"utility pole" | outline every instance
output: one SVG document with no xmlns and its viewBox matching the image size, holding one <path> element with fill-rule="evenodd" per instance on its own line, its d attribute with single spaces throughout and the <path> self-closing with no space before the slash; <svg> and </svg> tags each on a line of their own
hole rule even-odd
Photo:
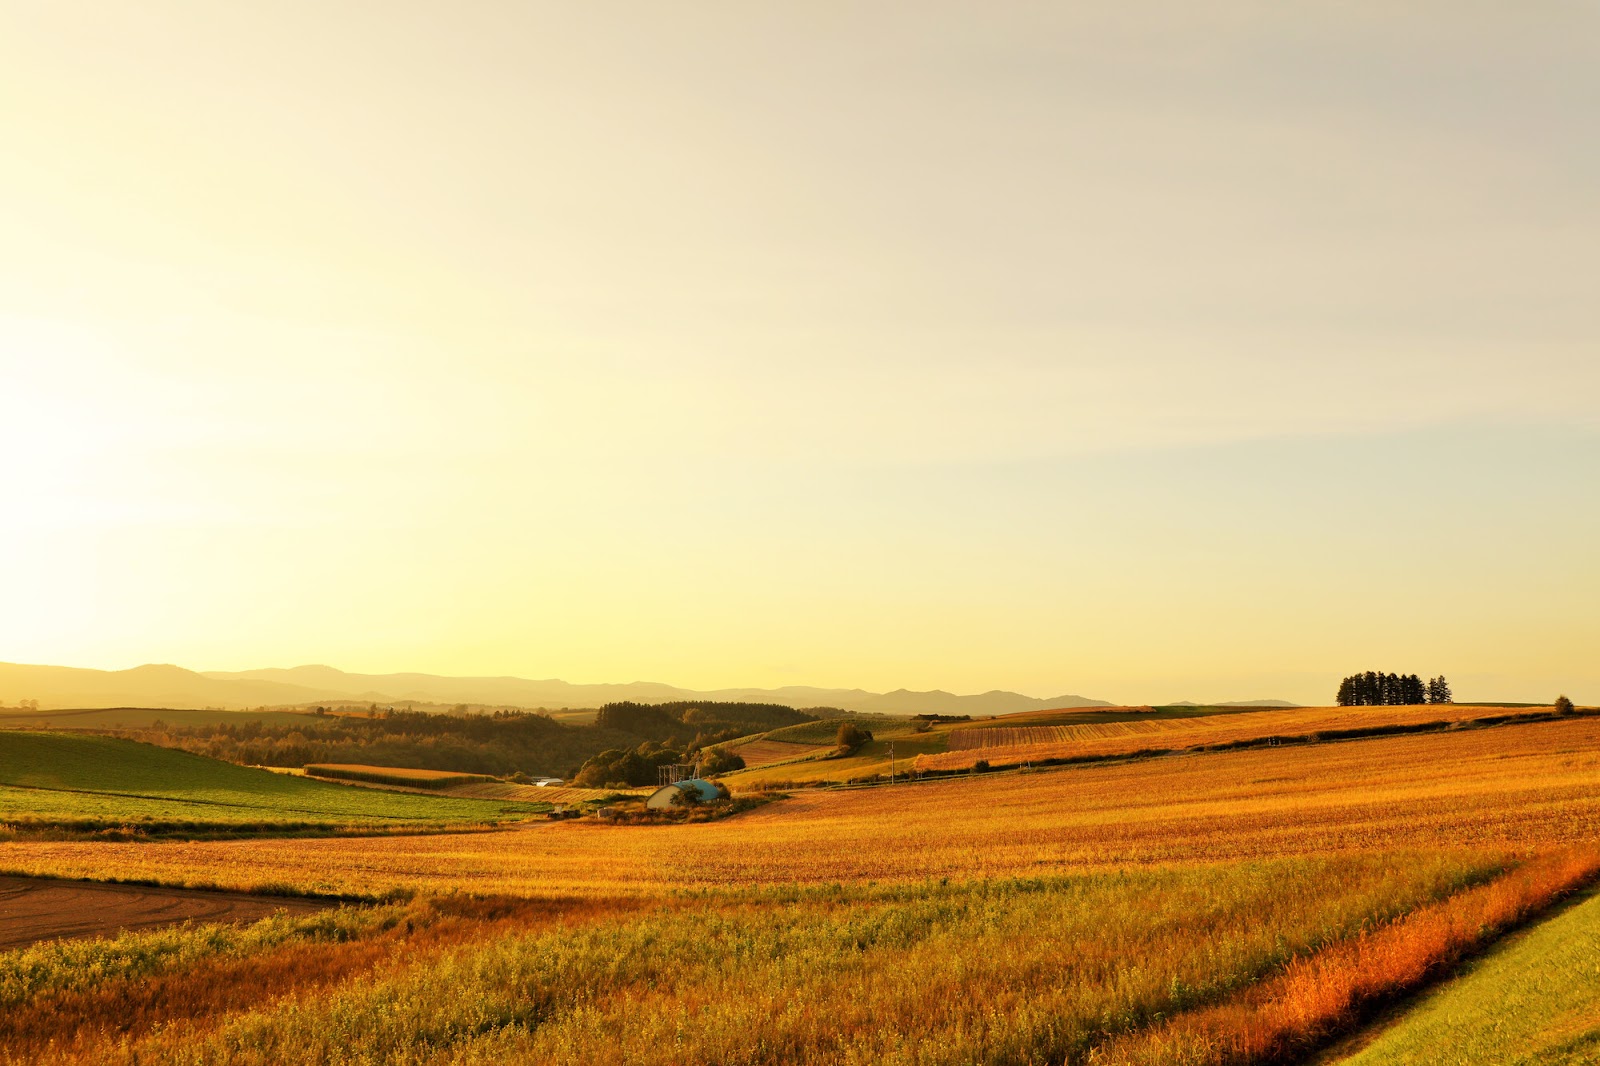
<svg viewBox="0 0 1600 1066">
<path fill-rule="evenodd" d="M 895 772 L 895 758 L 894 743 L 892 740 L 888 742 L 889 751 L 891 758 L 891 763 L 890 784 L 894 784 Z"/>
</svg>

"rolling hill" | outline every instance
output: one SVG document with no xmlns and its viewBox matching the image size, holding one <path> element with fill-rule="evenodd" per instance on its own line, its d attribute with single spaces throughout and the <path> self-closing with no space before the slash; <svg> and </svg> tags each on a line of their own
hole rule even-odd
<svg viewBox="0 0 1600 1066">
<path fill-rule="evenodd" d="M 331 783 L 232 764 L 181 751 L 111 737 L 70 734 L 0 731 L 0 821 L 15 827 L 206 829 L 334 828 L 493 822 L 525 817 L 545 807 L 510 802 L 461 799 L 380 791 Z"/>
</svg>

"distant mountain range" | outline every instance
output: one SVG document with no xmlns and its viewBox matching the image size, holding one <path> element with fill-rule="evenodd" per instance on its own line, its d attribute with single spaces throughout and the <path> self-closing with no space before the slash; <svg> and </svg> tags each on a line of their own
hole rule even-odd
<svg viewBox="0 0 1600 1066">
<path fill-rule="evenodd" d="M 328 702 L 456 704 L 535 708 L 587 708 L 621 700 L 652 703 L 686 700 L 765 702 L 798 707 L 832 707 L 864 713 L 908 714 L 921 713 L 988 715 L 1043 709 L 1113 706 L 1109 702 L 1070 695 L 1040 699 L 1002 690 L 962 696 L 942 691 L 917 692 L 901 689 L 886 693 L 801 686 L 694 691 L 659 683 L 585 684 L 506 677 L 448 677 L 421 673 L 357 674 L 319 665 L 234 672 L 197 672 L 171 665 L 148 665 L 121 671 L 0 663 L 0 703 L 14 706 L 24 700 L 36 700 L 42 709 L 127 706 L 237 709 L 265 706 L 291 706 Z"/>
</svg>

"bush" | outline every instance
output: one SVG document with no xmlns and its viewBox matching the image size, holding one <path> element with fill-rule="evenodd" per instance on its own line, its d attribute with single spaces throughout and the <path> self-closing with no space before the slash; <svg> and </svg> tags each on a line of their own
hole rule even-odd
<svg viewBox="0 0 1600 1066">
<path fill-rule="evenodd" d="M 742 757 L 717 746 L 701 752 L 696 771 L 699 776 L 706 777 L 732 772 L 744 768 L 746 764 Z"/>
<path fill-rule="evenodd" d="M 975 762 L 973 768 L 973 773 L 987 773 L 991 768 L 987 760 L 980 759 Z"/>
<path fill-rule="evenodd" d="M 634 750 L 608 749 L 587 760 L 571 782 L 577 787 L 614 787 L 616 782 L 623 782 L 623 787 L 649 786 L 658 782 L 657 767 L 681 762 L 683 756 L 678 752 L 647 740 Z"/>
<path fill-rule="evenodd" d="M 1554 704 L 1554 709 L 1557 714 L 1562 715 L 1571 715 L 1574 711 L 1574 705 L 1570 699 L 1564 695 L 1559 695 Z"/>
<path fill-rule="evenodd" d="M 836 737 L 836 742 L 841 753 L 852 752 L 873 739 L 872 734 L 851 722 L 844 722 L 839 726 Z"/>
</svg>

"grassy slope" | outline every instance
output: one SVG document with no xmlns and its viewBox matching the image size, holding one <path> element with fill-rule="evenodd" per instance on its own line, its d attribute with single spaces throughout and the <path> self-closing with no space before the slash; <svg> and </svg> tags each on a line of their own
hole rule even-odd
<svg viewBox="0 0 1600 1066">
<path fill-rule="evenodd" d="M 529 813 L 532 808 L 487 801 L 441 798 L 350 787 L 243 767 L 183 752 L 109 737 L 0 731 L 0 821 L 190 821 L 214 823 L 261 823 L 375 824 L 415 822 L 476 822 Z"/>
<path fill-rule="evenodd" d="M 1600 1063 L 1600 894 L 1593 894 L 1586 900 L 1507 943 L 1423 999 L 1361 1051 L 1341 1061 L 1342 1066 L 1398 1066 L 1402 1064 L 1478 1064 L 1485 1066 L 1520 1066 Z"/>
</svg>

